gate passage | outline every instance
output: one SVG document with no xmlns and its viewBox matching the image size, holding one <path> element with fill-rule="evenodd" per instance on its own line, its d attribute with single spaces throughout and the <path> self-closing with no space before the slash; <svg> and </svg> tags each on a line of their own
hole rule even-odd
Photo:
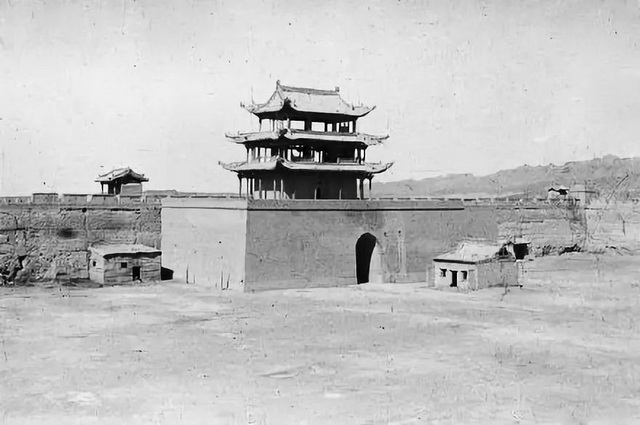
<svg viewBox="0 0 640 425">
<path fill-rule="evenodd" d="M 356 275 L 358 284 L 369 282 L 369 277 L 372 255 L 376 245 L 377 240 L 376 237 L 369 233 L 362 234 L 356 243 L 355 252 L 356 250 Z"/>
</svg>

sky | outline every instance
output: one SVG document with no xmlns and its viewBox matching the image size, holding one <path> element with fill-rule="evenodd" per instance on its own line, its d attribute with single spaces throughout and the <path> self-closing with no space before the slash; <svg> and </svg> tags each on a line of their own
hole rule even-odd
<svg viewBox="0 0 640 425">
<path fill-rule="evenodd" d="M 368 149 L 368 161 L 395 161 L 394 167 L 376 180 L 418 179 L 452 173 L 490 174 L 501 169 L 588 159 L 609 154 L 625 157 L 640 155 L 640 0 L 560 0 L 340 1 L 332 0 L 230 1 L 182 0 L 52 1 L 0 0 L 0 195 L 27 195 L 34 192 L 93 193 L 100 190 L 96 175 L 127 165 L 150 178 L 145 188 L 208 192 L 237 191 L 237 177 L 217 163 L 243 160 L 246 152 L 226 139 L 225 132 L 257 130 L 257 119 L 240 107 L 240 103 L 263 102 L 274 92 L 276 80 L 286 85 L 332 89 L 338 85 L 345 101 L 377 107 L 358 123 L 359 132 L 391 135 L 384 146 Z"/>
</svg>

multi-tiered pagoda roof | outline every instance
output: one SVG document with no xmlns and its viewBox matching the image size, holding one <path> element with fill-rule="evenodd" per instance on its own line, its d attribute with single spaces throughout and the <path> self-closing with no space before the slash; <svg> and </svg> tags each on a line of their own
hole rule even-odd
<svg viewBox="0 0 640 425">
<path fill-rule="evenodd" d="M 365 161 L 366 149 L 382 143 L 389 136 L 377 136 L 356 132 L 356 120 L 370 112 L 376 107 L 355 106 L 343 101 L 338 90 L 323 90 L 285 86 L 278 81 L 274 92 L 268 101 L 262 104 L 251 104 L 243 107 L 258 117 L 260 124 L 260 131 L 225 135 L 233 142 L 245 146 L 247 153 L 246 161 L 220 165 L 226 169 L 237 173 L 241 183 L 244 178 L 247 182 L 247 193 L 253 197 L 293 198 L 302 199 L 364 199 L 364 181 L 368 179 L 370 188 L 373 175 L 386 171 L 393 163 L 371 163 Z M 265 119 L 268 128 L 263 130 Z"/>
</svg>

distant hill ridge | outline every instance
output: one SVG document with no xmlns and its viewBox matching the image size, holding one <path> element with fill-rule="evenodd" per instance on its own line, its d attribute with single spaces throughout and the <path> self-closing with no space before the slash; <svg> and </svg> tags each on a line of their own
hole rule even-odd
<svg viewBox="0 0 640 425">
<path fill-rule="evenodd" d="M 582 184 L 604 196 L 614 194 L 616 198 L 640 198 L 640 158 L 621 158 L 611 155 L 600 158 L 584 161 L 572 161 L 560 166 L 551 164 L 538 166 L 530 166 L 526 165 L 480 177 L 469 174 L 455 174 L 419 180 L 406 180 L 384 183 L 374 183 L 373 192 L 375 197 L 394 196 L 414 196 L 489 197 L 520 196 L 524 198 L 546 197 L 549 187 L 563 186 L 567 187 L 577 184 Z"/>
</svg>

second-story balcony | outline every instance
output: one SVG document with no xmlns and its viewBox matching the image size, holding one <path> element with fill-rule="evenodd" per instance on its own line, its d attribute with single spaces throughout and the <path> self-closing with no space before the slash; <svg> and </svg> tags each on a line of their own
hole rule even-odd
<svg viewBox="0 0 640 425">
<path fill-rule="evenodd" d="M 310 160 L 290 161 L 278 155 L 273 157 L 268 157 L 252 162 L 220 163 L 227 170 L 243 173 L 247 173 L 282 170 L 299 171 L 318 171 L 351 172 L 369 175 L 376 174 L 387 170 L 394 163 L 370 163 L 350 161 L 338 162 L 318 162 Z"/>
<path fill-rule="evenodd" d="M 342 133 L 319 131 L 313 131 L 289 129 L 284 128 L 275 130 L 252 132 L 234 133 L 227 133 L 225 137 L 236 143 L 255 146 L 259 144 L 264 146 L 289 145 L 297 143 L 305 143 L 311 145 L 328 145 L 334 143 L 345 143 L 367 147 L 381 144 L 389 137 L 388 135 L 380 136 L 361 133 Z"/>
</svg>

